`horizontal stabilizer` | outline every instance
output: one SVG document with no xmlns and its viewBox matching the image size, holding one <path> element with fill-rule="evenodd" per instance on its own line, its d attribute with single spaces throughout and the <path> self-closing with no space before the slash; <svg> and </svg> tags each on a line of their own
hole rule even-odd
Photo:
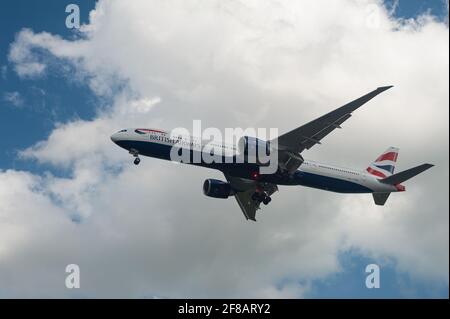
<svg viewBox="0 0 450 319">
<path fill-rule="evenodd" d="M 400 184 L 401 183 L 417 175 L 434 166 L 435 165 L 429 164 L 423 164 L 418 166 L 401 172 L 380 180 L 380 182 L 387 184 L 394 185 Z"/>
<path fill-rule="evenodd" d="M 387 200 L 390 194 L 391 193 L 373 193 L 372 196 L 373 194 L 374 201 L 376 205 L 378 205 L 383 206 Z"/>
</svg>

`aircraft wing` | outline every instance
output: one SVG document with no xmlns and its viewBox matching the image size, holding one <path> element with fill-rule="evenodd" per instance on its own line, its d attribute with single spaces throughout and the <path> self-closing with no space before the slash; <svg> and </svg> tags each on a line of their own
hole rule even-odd
<svg viewBox="0 0 450 319">
<path fill-rule="evenodd" d="M 247 220 L 249 219 L 255 221 L 256 212 L 260 207 L 260 202 L 252 199 L 252 196 L 255 192 L 257 188 L 264 190 L 269 196 L 278 190 L 277 186 L 275 184 L 265 183 L 259 183 L 253 180 L 246 179 L 233 177 L 225 174 L 227 180 L 235 191 L 235 197 L 243 213 Z"/>
<path fill-rule="evenodd" d="M 320 117 L 304 125 L 278 137 L 277 141 L 279 149 L 299 154 L 305 149 L 309 149 L 316 144 L 320 144 L 321 140 L 335 129 L 340 127 L 341 124 L 351 117 L 351 113 L 376 96 L 381 93 L 392 87 L 393 86 L 383 86 L 385 87 L 380 87 L 369 93 L 343 106 Z"/>
</svg>

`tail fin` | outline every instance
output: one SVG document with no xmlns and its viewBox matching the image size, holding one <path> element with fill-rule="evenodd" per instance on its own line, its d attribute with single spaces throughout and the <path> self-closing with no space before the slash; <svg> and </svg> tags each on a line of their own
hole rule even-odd
<svg viewBox="0 0 450 319">
<path fill-rule="evenodd" d="M 394 147 L 389 147 L 386 151 L 381 154 L 367 169 L 368 173 L 377 177 L 378 178 L 385 178 L 390 176 L 393 174 L 398 155 L 399 149 Z"/>
<path fill-rule="evenodd" d="M 417 175 L 434 166 L 435 165 L 429 164 L 423 164 L 418 166 L 401 172 L 390 176 L 380 180 L 380 182 L 387 184 L 393 185 L 397 185 Z"/>
</svg>

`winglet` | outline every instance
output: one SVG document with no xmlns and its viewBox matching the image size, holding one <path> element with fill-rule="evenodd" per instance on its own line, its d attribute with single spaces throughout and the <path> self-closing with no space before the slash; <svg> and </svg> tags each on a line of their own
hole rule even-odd
<svg viewBox="0 0 450 319">
<path fill-rule="evenodd" d="M 382 92 L 387 90 L 393 87 L 393 85 L 388 85 L 390 86 L 386 86 L 378 87 L 377 90 L 383 91 Z"/>
</svg>

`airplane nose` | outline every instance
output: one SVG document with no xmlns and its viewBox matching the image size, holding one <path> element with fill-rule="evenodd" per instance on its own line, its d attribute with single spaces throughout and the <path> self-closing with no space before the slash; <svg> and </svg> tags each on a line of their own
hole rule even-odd
<svg viewBox="0 0 450 319">
<path fill-rule="evenodd" d="M 117 143 L 118 139 L 118 135 L 119 134 L 115 133 L 110 136 L 111 140 L 115 143 Z"/>
</svg>

